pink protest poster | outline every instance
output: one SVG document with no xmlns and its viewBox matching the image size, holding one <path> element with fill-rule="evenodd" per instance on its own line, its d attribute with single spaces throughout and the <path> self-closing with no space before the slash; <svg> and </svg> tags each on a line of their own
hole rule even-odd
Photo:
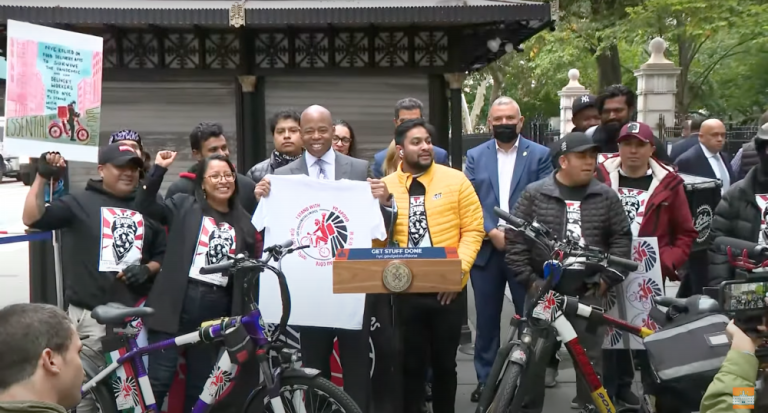
<svg viewBox="0 0 768 413">
<path fill-rule="evenodd" d="M 22 156 L 36 156 L 47 151 L 59 151 L 69 160 L 89 162 L 96 162 L 98 149 L 101 103 L 103 38 L 9 20 L 8 27 L 6 96 L 5 114 L 6 122 L 4 142 L 7 151 Z"/>
</svg>

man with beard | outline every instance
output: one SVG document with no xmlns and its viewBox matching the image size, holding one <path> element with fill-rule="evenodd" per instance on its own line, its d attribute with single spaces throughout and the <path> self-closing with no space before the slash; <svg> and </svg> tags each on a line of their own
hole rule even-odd
<svg viewBox="0 0 768 413">
<path fill-rule="evenodd" d="M 619 84 L 607 87 L 597 98 L 597 109 L 600 114 L 602 122 L 593 132 L 592 137 L 594 143 L 598 145 L 601 153 L 611 154 L 618 152 L 617 138 L 622 127 L 630 121 L 636 109 L 636 102 L 637 98 L 635 93 L 624 85 Z M 661 162 L 668 164 L 672 162 L 663 144 L 658 138 L 654 137 L 654 157 Z"/>
<path fill-rule="evenodd" d="M 526 221 L 536 220 L 548 228 L 560 239 L 569 237 L 618 257 L 630 259 L 632 234 L 620 200 L 616 192 L 593 177 L 598 148 L 586 134 L 579 132 L 572 132 L 562 137 L 559 158 L 560 168 L 546 178 L 530 185 L 525 189 L 511 214 Z M 562 278 L 554 290 L 562 294 L 579 297 L 582 303 L 600 306 L 609 289 L 621 283 L 626 275 L 589 268 L 571 268 Z M 507 247 L 506 262 L 519 279 L 525 281 L 532 293 L 543 280 L 543 263 L 551 258 L 548 253 L 535 245 L 522 234 L 515 231 L 506 231 Z M 586 320 L 579 317 L 568 317 L 598 375 L 602 372 L 602 346 L 605 335 L 604 326 L 590 333 Z M 538 369 L 529 380 L 530 399 L 525 402 L 527 411 L 542 411 L 544 395 L 544 372 Z M 592 411 L 590 392 L 580 380 L 577 386 L 577 396 L 572 402 L 572 407 Z M 551 354 L 552 346 L 543 346 L 540 354 Z"/>
<path fill-rule="evenodd" d="M 496 206 L 508 212 L 512 209 L 526 186 L 547 176 L 552 172 L 549 151 L 546 147 L 530 141 L 520 136 L 524 121 L 519 105 L 510 97 L 500 97 L 491 106 L 488 117 L 488 126 L 493 132 L 493 139 L 468 151 L 464 170 L 467 177 L 474 187 L 482 205 L 484 225 L 486 236 L 471 271 L 477 317 L 474 362 L 478 381 L 478 385 L 471 395 L 471 402 L 478 402 L 500 346 L 500 319 L 504 297 L 505 285 L 509 286 L 516 314 L 522 315 L 526 292 L 525 286 L 519 283 L 504 262 L 505 241 L 503 231 L 498 230 L 499 219 L 493 212 Z"/>
<path fill-rule="evenodd" d="M 622 128 L 618 139 L 619 153 L 603 162 L 597 169 L 596 177 L 619 194 L 634 237 L 657 237 L 663 279 L 679 281 L 677 272 L 687 261 L 692 245 L 698 234 L 694 228 L 683 185 L 683 179 L 671 169 L 653 158 L 653 132 L 646 123 L 630 122 Z M 639 407 L 640 401 L 631 388 L 635 376 L 630 350 L 611 349 L 603 351 L 604 361 L 605 387 L 611 399 L 630 407 Z M 638 351 L 639 358 L 644 359 L 644 352 Z"/>
<path fill-rule="evenodd" d="M 194 159 L 198 161 L 215 154 L 219 154 L 229 158 L 229 148 L 224 134 L 222 124 L 204 122 L 197 125 L 189 135 L 190 146 Z M 238 187 L 240 204 L 248 214 L 253 215 L 257 204 L 253 194 L 255 189 L 255 182 L 247 176 L 238 173 L 236 178 Z M 166 192 L 165 199 L 169 199 L 178 193 L 194 195 L 194 182 L 196 175 L 197 162 L 188 171 L 179 174 L 180 178 L 170 186 Z"/>
<path fill-rule="evenodd" d="M 390 227 L 392 216 L 392 202 L 396 203 L 394 230 L 390 235 L 402 248 L 435 247 L 455 247 L 462 262 L 463 285 L 468 281 L 470 270 L 486 234 L 483 225 L 483 209 L 470 181 L 460 172 L 434 162 L 432 138 L 435 134 L 433 127 L 421 119 L 411 119 L 397 126 L 395 133 L 396 147 L 402 158 L 398 171 L 383 178 L 382 183 L 392 190 L 393 197 L 381 198 L 386 226 Z M 425 394 L 424 380 L 427 368 L 431 367 L 433 374 L 432 394 L 434 412 L 454 413 L 457 386 L 456 353 L 460 341 L 463 310 L 462 301 L 465 290 L 460 293 L 452 292 L 401 295 L 397 297 L 397 324 L 402 330 L 404 356 L 402 364 L 403 378 L 403 413 L 420 413 Z M 514 119 L 520 119 L 519 110 L 515 109 Z"/>
<path fill-rule="evenodd" d="M 44 184 L 61 174 L 66 166 L 64 158 L 56 152 L 43 153 L 40 157 L 37 176 L 26 197 L 22 219 L 25 225 L 43 231 L 61 230 L 62 268 L 65 278 L 65 299 L 69 305 L 68 312 L 79 334 L 86 337 L 82 340 L 85 346 L 97 352 L 101 350 L 101 339 L 106 333 L 104 325 L 100 325 L 91 316 L 91 311 L 97 306 L 116 301 L 134 307 L 140 298 L 146 296 L 159 269 L 165 252 L 166 236 L 164 228 L 132 209 L 143 159 L 130 147 L 120 142 L 100 148 L 98 157 L 100 180 L 89 180 L 84 191 L 70 193 L 46 206 L 44 200 Z M 95 411 L 96 407 L 92 399 L 86 398 L 78 408 L 79 413 Z"/>
<path fill-rule="evenodd" d="M 275 170 L 287 165 L 299 158 L 302 154 L 303 150 L 303 145 L 301 139 L 300 120 L 300 116 L 296 111 L 290 110 L 282 110 L 273 114 L 269 121 L 273 137 L 274 149 L 269 158 L 257 164 L 250 169 L 247 174 L 254 182 L 258 183 L 267 175 L 272 174 Z"/>
</svg>

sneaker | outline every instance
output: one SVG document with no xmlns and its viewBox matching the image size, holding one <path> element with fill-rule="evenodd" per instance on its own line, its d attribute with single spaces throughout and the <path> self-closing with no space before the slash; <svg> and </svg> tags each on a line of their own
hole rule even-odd
<svg viewBox="0 0 768 413">
<path fill-rule="evenodd" d="M 616 399 L 623 404 L 628 407 L 638 408 L 640 405 L 640 400 L 638 396 L 632 392 L 631 387 L 621 387 L 617 392 Z"/>
<path fill-rule="evenodd" d="M 545 385 L 547 388 L 551 388 L 556 386 L 557 385 L 557 381 L 556 379 L 558 375 L 559 374 L 557 370 L 553 368 L 547 368 L 545 374 Z"/>
<path fill-rule="evenodd" d="M 574 409 L 581 409 L 583 410 L 586 406 L 580 401 L 578 397 L 574 397 L 571 402 L 571 408 Z"/>
</svg>

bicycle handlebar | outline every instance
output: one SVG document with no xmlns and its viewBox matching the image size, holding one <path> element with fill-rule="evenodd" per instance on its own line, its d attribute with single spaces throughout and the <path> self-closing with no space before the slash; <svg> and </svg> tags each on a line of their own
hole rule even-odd
<svg viewBox="0 0 768 413">
<path fill-rule="evenodd" d="M 745 252 L 747 253 L 747 257 L 751 259 L 760 260 L 768 258 L 768 246 L 762 245 L 739 239 L 727 237 L 718 237 L 713 241 L 714 247 L 726 251 L 729 247 L 735 255 L 740 256 Z"/>
<path fill-rule="evenodd" d="M 199 268 L 200 274 L 212 274 L 227 271 L 235 273 L 246 270 L 256 268 L 266 269 L 275 274 L 278 280 L 282 305 L 282 315 L 274 339 L 278 339 L 286 329 L 291 311 L 291 301 L 287 281 L 285 275 L 280 268 L 280 263 L 284 257 L 298 250 L 304 249 L 309 247 L 309 245 L 302 245 L 294 247 L 292 239 L 285 242 L 268 247 L 263 250 L 267 257 L 260 259 L 251 259 L 242 254 L 232 257 L 229 261 Z M 273 260 L 277 261 L 277 267 L 268 264 Z"/>
<path fill-rule="evenodd" d="M 529 222 L 516 217 L 495 206 L 494 213 L 506 222 L 514 229 L 522 232 L 528 237 L 537 242 L 548 249 L 550 253 L 561 252 L 562 254 L 561 261 L 566 258 L 583 258 L 590 262 L 596 263 L 605 267 L 619 268 L 631 272 L 636 271 L 639 267 L 639 263 L 634 261 L 608 254 L 597 248 L 579 244 L 578 242 L 572 241 L 557 241 L 551 233 L 549 229 L 535 221 Z"/>
</svg>

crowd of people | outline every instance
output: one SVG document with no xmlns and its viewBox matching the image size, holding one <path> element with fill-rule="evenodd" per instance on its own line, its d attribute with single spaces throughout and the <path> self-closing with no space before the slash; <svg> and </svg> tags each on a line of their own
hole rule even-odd
<svg viewBox="0 0 768 413">
<path fill-rule="evenodd" d="M 157 314 L 145 321 L 151 344 L 193 331 L 204 321 L 242 312 L 227 274 L 201 274 L 200 269 L 239 253 L 261 255 L 263 239 L 250 222 L 258 203 L 271 193 L 270 175 L 304 174 L 316 179 L 369 181 L 372 196 L 378 200 L 391 240 L 401 247 L 455 247 L 461 260 L 463 285 L 471 281 L 477 317 L 474 362 L 478 384 L 470 399 L 476 402 L 482 393 L 500 345 L 500 325 L 505 286 L 509 287 L 516 313 L 521 315 L 528 293 L 541 282 L 543 262 L 550 258 L 516 232 L 500 230 L 495 206 L 525 220 L 538 220 L 559 237 L 598 247 L 615 256 L 630 259 L 633 237 L 657 237 L 663 279 L 679 281 L 696 236 L 680 172 L 720 179 L 724 194 L 711 228 L 716 235 L 766 243 L 766 206 L 755 199 L 768 193 L 768 112 L 756 139 L 740 151 L 740 162 L 732 166 L 723 150 L 726 129 L 718 119 L 692 120 L 691 135 L 673 146 L 670 155 L 648 125 L 631 120 L 636 108 L 636 95 L 619 84 L 608 88 L 600 96 L 584 95 L 573 102 L 573 130 L 548 148 L 521 136 L 525 118 L 519 104 L 509 97 L 500 97 L 489 106 L 488 126 L 493 138 L 467 152 L 463 173 L 448 167 L 448 152 L 431 144 L 436 131 L 423 117 L 423 103 L 410 97 L 397 102 L 394 112 L 394 140 L 370 162 L 356 158 L 354 127 L 317 105 L 303 111 L 279 110 L 269 120 L 275 151 L 241 175 L 229 159 L 228 141 L 220 123 L 201 123 L 189 134 L 190 150 L 196 163 L 161 196 L 158 191 L 177 154 L 160 150 L 151 166 L 140 135 L 133 131 L 117 131 L 99 151 L 97 177 L 89 181 L 85 188 L 45 203 L 44 184 L 60 176 L 67 160 L 57 152 L 44 153 L 24 205 L 23 224 L 39 230 L 60 230 L 67 314 L 43 305 L 19 305 L 0 310 L 0 412 L 58 411 L 78 405 L 78 412 L 97 411 L 93 400 L 78 400 L 82 371 L 76 356 L 82 345 L 99 352 L 106 328 L 91 317 L 92 309 L 112 301 L 133 307 L 144 298 Z M 456 352 L 460 339 L 463 293 L 412 294 L 399 301 L 397 325 L 404 333 L 403 412 L 420 413 L 429 387 L 434 413 L 454 413 L 457 385 Z M 346 391 L 364 412 L 372 411 L 368 330 L 346 330 L 306 326 L 300 329 L 303 366 L 317 368 L 329 379 L 332 342 L 338 337 Z M 610 397 L 626 407 L 641 405 L 631 386 L 635 373 L 629 350 L 602 350 L 604 331 L 588 329 L 582 318 L 570 319 L 597 372 L 603 376 Z M 556 286 L 557 291 L 600 306 L 605 295 L 624 281 L 627 273 L 575 269 Z M 210 343 L 188 349 L 184 411 L 190 411 L 216 362 L 217 349 Z M 546 369 L 535 370 L 536 390 L 525 401 L 525 411 L 542 412 L 545 388 L 557 386 L 559 343 L 553 341 L 544 349 Z M 167 396 L 176 370 L 176 351 L 151 353 L 147 372 L 159 406 Z M 733 278 L 723 257 L 711 251 L 710 284 Z M 571 407 L 588 410 L 593 402 L 587 389 L 579 386 Z M 741 179 L 738 171 L 751 166 Z"/>
</svg>

